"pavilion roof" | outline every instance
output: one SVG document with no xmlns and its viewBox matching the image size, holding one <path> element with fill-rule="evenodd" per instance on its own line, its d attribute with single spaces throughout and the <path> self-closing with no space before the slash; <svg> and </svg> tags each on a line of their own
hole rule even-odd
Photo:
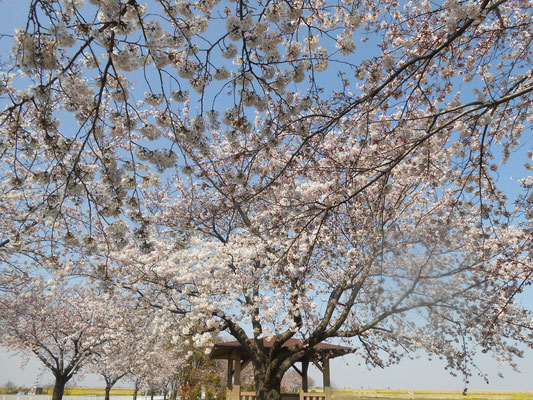
<svg viewBox="0 0 533 400">
<path fill-rule="evenodd" d="M 310 356 L 313 358 L 319 355 L 321 356 L 326 355 L 330 358 L 334 358 L 340 356 L 353 352 L 352 348 L 344 346 L 325 343 L 317 343 L 313 348 Z M 243 353 L 243 346 L 236 340 L 234 341 L 230 341 L 218 343 L 215 344 L 211 354 L 211 358 L 216 359 L 227 359 L 233 351 L 237 350 Z M 303 342 L 302 340 L 291 338 L 283 343 L 282 347 L 291 347 Z M 269 339 L 263 338 L 263 346 L 268 349 L 274 345 L 275 338 Z M 255 343 L 255 339 L 248 339 L 253 344 Z"/>
</svg>

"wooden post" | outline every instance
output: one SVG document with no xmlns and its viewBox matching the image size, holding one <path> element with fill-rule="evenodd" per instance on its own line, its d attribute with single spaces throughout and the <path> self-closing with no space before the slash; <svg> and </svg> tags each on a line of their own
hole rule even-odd
<svg viewBox="0 0 533 400">
<path fill-rule="evenodd" d="M 233 399 L 236 400 L 240 400 L 240 396 L 241 376 L 241 357 L 240 352 L 236 350 L 236 351 L 233 352 L 234 366 L 234 371 L 233 394 Z"/>
<path fill-rule="evenodd" d="M 233 373 L 233 355 L 232 353 L 228 356 L 227 377 L 227 385 L 226 396 L 226 400 L 233 400 L 233 395 L 232 391 L 233 387 L 232 383 Z"/>
<path fill-rule="evenodd" d="M 326 400 L 330 400 L 331 399 L 331 395 L 330 374 L 329 359 L 326 354 L 323 357 L 323 384 L 325 396 Z"/>
<path fill-rule="evenodd" d="M 304 393 L 307 393 L 308 391 L 308 374 L 309 358 L 308 360 L 307 358 L 302 360 L 302 389 Z"/>
</svg>

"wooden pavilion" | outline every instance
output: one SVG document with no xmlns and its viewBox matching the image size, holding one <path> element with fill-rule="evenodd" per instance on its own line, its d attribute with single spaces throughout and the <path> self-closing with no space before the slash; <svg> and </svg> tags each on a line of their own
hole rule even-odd
<svg viewBox="0 0 533 400">
<path fill-rule="evenodd" d="M 299 393 L 281 393 L 281 400 L 331 400 L 330 367 L 329 360 L 336 357 L 351 353 L 353 349 L 342 346 L 323 343 L 316 344 L 310 353 L 306 358 L 299 360 L 301 366 L 300 370 L 296 365 L 291 366 L 302 376 L 302 388 Z M 226 400 L 255 400 L 256 392 L 245 392 L 241 391 L 241 371 L 250 363 L 250 359 L 246 355 L 241 344 L 237 341 L 216 343 L 211 354 L 211 358 L 216 359 L 226 359 L 228 364 Z M 310 361 L 323 373 L 323 392 L 309 392 L 308 383 L 308 377 L 307 373 Z M 284 343 L 282 347 L 290 347 L 296 345 L 300 340 L 291 338 Z M 274 340 L 269 340 L 263 339 L 263 346 L 267 349 L 272 347 Z M 248 339 L 253 343 L 255 339 Z"/>
</svg>

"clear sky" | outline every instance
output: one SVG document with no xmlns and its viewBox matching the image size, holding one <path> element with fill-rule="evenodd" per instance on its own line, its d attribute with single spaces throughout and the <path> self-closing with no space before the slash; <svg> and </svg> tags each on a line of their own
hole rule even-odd
<svg viewBox="0 0 533 400">
<path fill-rule="evenodd" d="M 398 365 L 384 370 L 374 369 L 370 371 L 364 366 L 359 366 L 355 356 L 347 356 L 333 361 L 331 365 L 332 381 L 337 387 L 366 388 L 442 389 L 462 390 L 464 385 L 462 376 L 453 378 L 444 369 L 444 363 L 437 360 L 428 361 L 422 352 L 419 359 L 413 361 L 405 360 Z M 480 377 L 473 377 L 469 386 L 471 390 L 533 390 L 533 350 L 526 350 L 524 359 L 519 361 L 519 369 L 523 372 L 517 373 L 509 369 L 499 369 L 497 363 L 488 356 L 479 357 L 478 364 L 488 375 L 489 381 L 488 386 Z M 19 366 L 21 357 L 9 357 L 5 349 L 0 348 L 0 386 L 10 380 L 18 385 L 46 384 L 52 381 L 52 375 L 42 369 L 37 360 L 31 360 L 22 370 Z M 26 7 L 20 7 L 27 2 L 20 0 L 5 0 L 0 2 L 0 15 L 1 33 L 5 33 L 22 24 L 27 12 Z M 527 174 L 523 166 L 528 149 L 533 147 L 533 141 L 530 137 L 523 145 L 518 157 L 514 158 L 507 167 L 499 171 L 501 179 L 505 181 L 511 198 L 516 191 L 516 179 Z M 85 384 L 89 386 L 101 386 L 102 384 L 98 377 L 87 375 L 77 384 Z M 533 308 L 533 295 L 531 289 L 521 299 L 529 308 Z M 316 383 L 320 385 L 321 379 L 317 369 L 310 371 Z M 9 47 L 8 38 L 1 38 L 0 48 L 4 50 Z M 503 378 L 498 377 L 498 372 L 503 373 Z"/>
</svg>

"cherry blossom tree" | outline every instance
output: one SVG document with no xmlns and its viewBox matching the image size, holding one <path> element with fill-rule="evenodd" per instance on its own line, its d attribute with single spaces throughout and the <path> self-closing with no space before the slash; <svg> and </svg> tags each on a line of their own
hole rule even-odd
<svg viewBox="0 0 533 400">
<path fill-rule="evenodd" d="M 61 400 L 66 383 L 91 361 L 100 347 L 106 340 L 107 315 L 103 311 L 102 297 L 106 297 L 103 293 L 77 285 L 66 288 L 51 287 L 41 280 L 41 284 L 37 285 L 38 279 L 34 278 L 31 285 L 19 286 L 15 293 L 4 293 L 0 298 L 0 329 L 2 333 L 0 340 L 1 345 L 13 351 L 18 351 L 23 355 L 33 355 L 54 375 L 55 381 L 52 398 L 56 400 Z"/>
<path fill-rule="evenodd" d="M 85 371 L 99 374 L 105 382 L 105 398 L 108 400 L 113 386 L 121 379 L 128 378 L 134 382 L 136 393 L 141 389 L 148 391 L 166 391 L 168 383 L 177 372 L 183 368 L 188 357 L 186 352 L 183 348 L 185 341 L 175 334 L 178 329 L 175 324 L 182 318 L 174 316 L 162 315 L 151 309 L 147 309 L 144 303 L 133 299 L 129 291 L 122 297 L 119 290 L 106 286 L 114 295 L 102 302 L 101 312 L 106 316 L 105 335 L 106 340 L 98 348 L 91 359 L 91 363 L 86 366 Z M 160 317 L 165 317 L 163 322 Z"/>
<path fill-rule="evenodd" d="M 141 338 L 137 331 L 143 329 L 140 325 L 141 319 L 135 316 L 133 312 L 123 309 L 119 315 L 108 315 L 108 319 L 120 319 L 113 324 L 113 331 L 108 333 L 106 342 L 101 345 L 86 369 L 89 372 L 93 372 L 101 376 L 105 383 L 105 400 L 109 400 L 111 390 L 117 382 L 126 376 L 131 372 L 131 368 L 135 361 L 139 356 L 136 351 L 138 347 L 137 343 Z M 124 308 L 132 305 L 122 303 L 120 308 Z"/>
<path fill-rule="evenodd" d="M 182 399 L 192 399 L 205 398 L 209 400 L 221 399 L 224 398 L 226 389 L 227 365 L 223 365 L 214 360 L 210 359 L 208 355 L 201 351 L 191 349 L 191 350 L 181 368 L 175 370 L 176 375 L 175 378 L 178 388 L 182 388 Z"/>
<path fill-rule="evenodd" d="M 289 370 L 283 377 L 281 384 L 281 387 L 286 389 L 286 390 L 291 392 L 295 392 L 299 391 L 302 387 L 302 377 L 297 371 L 293 370 Z M 312 388 L 314 385 L 314 380 L 310 377 L 308 377 L 308 385 Z"/>
<path fill-rule="evenodd" d="M 109 354 L 111 358 L 120 359 L 118 370 L 120 372 L 120 365 L 128 367 L 126 376 L 132 380 L 134 384 L 135 391 L 143 390 L 147 393 L 155 394 L 155 391 L 162 391 L 166 394 L 170 389 L 174 394 L 181 373 L 188 364 L 188 353 L 185 349 L 185 341 L 175 332 L 179 331 L 175 320 L 168 318 L 167 313 L 156 315 L 150 310 L 146 309 L 144 313 L 142 309 L 134 311 L 136 315 L 142 314 L 138 317 L 142 322 L 144 317 L 144 323 L 137 322 L 126 329 L 130 332 L 128 342 L 124 346 L 124 351 L 111 350 Z M 124 334 L 116 336 L 124 338 Z"/>
<path fill-rule="evenodd" d="M 522 179 L 516 202 L 509 201 L 499 174 L 500 164 L 532 165 L 516 157 L 532 123 L 531 5 L 526 0 L 433 1 L 216 1 L 152 0 L 143 5 L 135 0 L 28 0 L 28 23 L 14 34 L 13 53 L 2 63 L 0 131 L 2 213 L 0 250 L 3 264 L 16 267 L 20 258 L 62 265 L 67 253 L 77 255 L 62 274 L 81 273 L 132 292 L 156 311 L 155 325 L 164 326 L 173 315 L 181 319 L 175 335 L 191 338 L 198 347 L 211 345 L 214 331 L 227 331 L 241 343 L 253 365 L 258 399 L 278 399 L 282 377 L 294 362 L 308 355 L 314 345 L 328 339 L 346 340 L 369 365 L 387 366 L 420 347 L 447 360 L 449 369 L 471 375 L 473 351 L 491 351 L 505 363 L 520 355 L 516 342 L 530 343 L 531 315 L 514 301 L 531 283 L 532 177 Z M 303 340 L 290 348 L 282 346 L 292 336 Z M 273 348 L 264 348 L 262 338 L 275 338 Z"/>
</svg>

